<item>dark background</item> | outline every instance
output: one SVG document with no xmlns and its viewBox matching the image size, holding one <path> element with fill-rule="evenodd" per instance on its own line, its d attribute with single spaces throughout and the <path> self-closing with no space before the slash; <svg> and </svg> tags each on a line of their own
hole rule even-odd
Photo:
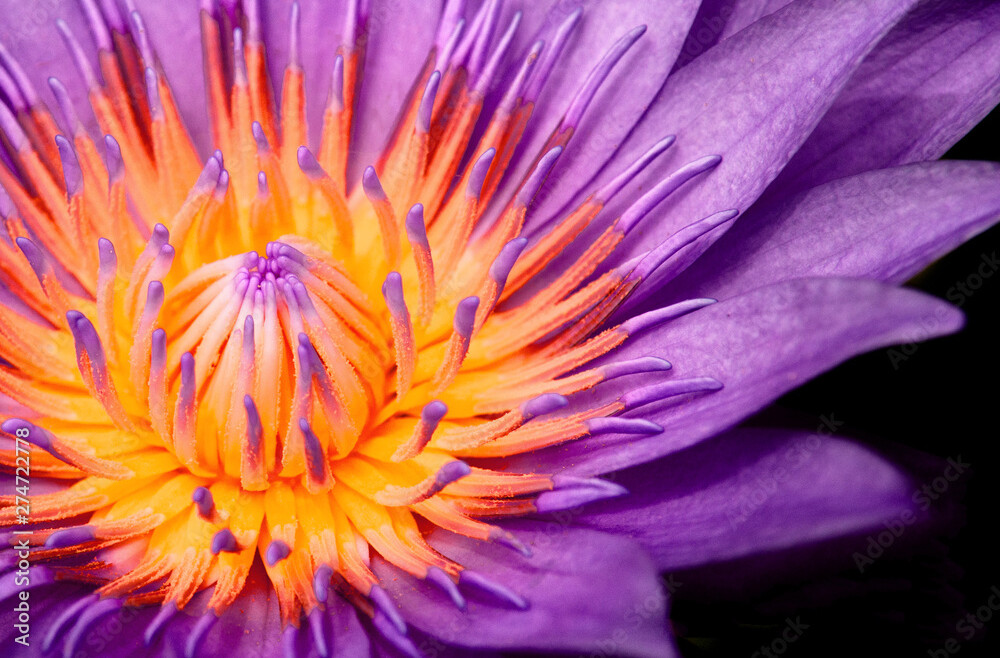
<svg viewBox="0 0 1000 658">
<path fill-rule="evenodd" d="M 745 597 L 734 596 L 730 602 L 680 589 L 674 595 L 673 613 L 684 656 L 938 656 L 1000 656 L 1000 611 L 984 610 L 995 616 L 968 640 L 955 629 L 960 618 L 988 603 L 993 585 L 1000 591 L 1000 513 L 1000 451 L 997 446 L 998 367 L 997 310 L 1000 306 L 1000 274 L 989 277 L 960 304 L 968 323 L 960 333 L 921 344 L 909 356 L 882 350 L 855 358 L 783 397 L 778 403 L 788 414 L 814 418 L 832 412 L 846 423 L 844 433 L 872 441 L 878 447 L 894 453 L 901 444 L 943 459 L 959 457 L 972 466 L 933 507 L 943 517 L 934 529 L 895 548 L 861 576 L 849 557 L 857 543 L 829 549 L 835 558 L 807 558 L 803 568 L 809 575 L 792 580 L 776 575 Z M 1000 251 L 1000 227 L 993 227 L 935 263 L 907 285 L 956 303 L 959 284 L 972 285 L 983 258 Z M 951 159 L 1000 160 L 1000 110 L 995 110 L 944 157 Z M 797 615 L 810 628 L 786 646 L 770 644 Z M 940 475 L 944 466 L 931 464 L 927 473 Z M 738 581 L 742 566 L 730 565 Z M 958 642 L 945 646 L 950 637 Z M 698 575 L 681 574 L 689 580 Z"/>
</svg>

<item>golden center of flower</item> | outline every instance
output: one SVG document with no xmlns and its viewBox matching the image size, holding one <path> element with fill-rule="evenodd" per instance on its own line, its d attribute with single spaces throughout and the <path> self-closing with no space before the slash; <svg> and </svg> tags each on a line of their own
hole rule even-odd
<svg viewBox="0 0 1000 658">
<path fill-rule="evenodd" d="M 324 603 L 331 580 L 362 610 L 378 609 L 398 629 L 401 623 L 372 568 L 373 555 L 444 590 L 457 605 L 465 605 L 456 584 L 466 584 L 522 608 L 524 599 L 436 551 L 427 538 L 436 528 L 529 551 L 495 519 L 564 509 L 624 492 L 603 480 L 497 470 L 489 460 L 528 453 L 601 433 L 650 433 L 660 427 L 618 414 L 656 399 L 718 388 L 714 379 L 682 380 L 567 408 L 569 396 L 617 377 L 670 368 L 656 357 L 591 365 L 636 332 L 703 305 L 701 300 L 605 326 L 641 280 L 697 237 L 734 217 L 724 212 L 691 225 L 681 239 L 618 267 L 603 268 L 604 261 L 652 207 L 688 180 L 716 166 L 718 157 L 691 162 L 641 198 L 576 257 L 554 267 L 555 258 L 588 227 L 611 197 L 674 141 L 670 136 L 530 243 L 522 234 L 530 205 L 568 143 L 594 92 L 643 30 L 633 30 L 613 46 L 571 104 L 564 118 L 510 194 L 503 193 L 522 136 L 549 70 L 540 41 L 528 51 L 499 103 L 487 110 L 486 91 L 509 47 L 519 17 L 490 52 L 491 35 L 464 35 L 458 22 L 428 57 L 382 157 L 349 190 L 348 161 L 364 46 L 362 17 L 348 13 L 350 40 L 337 52 L 319 149 L 308 149 L 304 73 L 297 56 L 298 8 L 293 4 L 291 55 L 275 110 L 256 18 L 244 15 L 248 35 L 201 11 L 212 136 L 219 150 L 201 164 L 136 13 L 131 16 L 138 43 L 97 20 L 101 83 L 68 29 L 64 31 L 79 64 L 104 140 L 105 159 L 76 116 L 65 87 L 53 84 L 72 137 L 62 137 L 44 105 L 0 111 L 0 125 L 13 149 L 17 174 L 0 165 L 0 182 L 14 201 L 0 255 L 20 306 L 0 312 L 0 349 L 11 367 L 0 369 L 0 391 L 31 412 L 3 423 L 3 431 L 44 449 L 33 464 L 36 473 L 65 481 L 64 490 L 33 498 L 40 561 L 120 547 L 114 564 L 63 568 L 63 576 L 99 580 L 104 599 L 166 603 L 150 634 L 203 588 L 214 587 L 208 608 L 218 616 L 239 596 L 255 563 L 267 572 L 287 624 Z M 0 523 L 15 523 L 14 507 L 6 499 Z M 573 13 L 559 29 L 565 37 L 580 16 Z M 208 629 L 199 624 L 187 653 Z"/>
</svg>

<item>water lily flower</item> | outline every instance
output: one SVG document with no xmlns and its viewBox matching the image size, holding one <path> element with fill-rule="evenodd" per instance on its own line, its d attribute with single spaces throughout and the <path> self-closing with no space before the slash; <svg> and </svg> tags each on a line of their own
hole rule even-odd
<svg viewBox="0 0 1000 658">
<path fill-rule="evenodd" d="M 956 331 L 963 323 L 957 308 L 898 285 L 998 218 L 1000 169 L 984 162 L 933 162 L 997 103 L 1000 6 L 989 2 L 698 2 L 462 0 L 213 0 L 173 3 L 96 0 L 5 2 L 0 37 L 0 209 L 4 220 L 0 250 L 0 410 L 3 416 L 3 649 L 17 655 L 307 656 L 521 651 L 656 656 L 675 654 L 660 572 L 806 545 L 866 529 L 910 504 L 906 472 L 848 438 L 740 425 L 785 392 L 858 352 Z M 780 492 L 745 503 L 754 481 L 782 469 Z"/>
</svg>

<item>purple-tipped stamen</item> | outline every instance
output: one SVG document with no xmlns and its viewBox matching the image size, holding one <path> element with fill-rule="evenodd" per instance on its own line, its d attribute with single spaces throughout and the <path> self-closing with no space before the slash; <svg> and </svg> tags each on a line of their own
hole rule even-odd
<svg viewBox="0 0 1000 658">
<path fill-rule="evenodd" d="M 263 428 L 260 416 L 252 397 L 246 394 L 243 401 L 247 420 L 246 436 L 247 438 L 245 449 L 246 453 L 249 457 L 252 464 L 259 465 L 263 459 Z"/>
<path fill-rule="evenodd" d="M 158 76 L 152 67 L 145 68 L 145 77 L 147 96 L 147 101 L 152 119 L 155 121 L 164 119 L 164 115 L 163 108 L 159 92 L 159 87 Z"/>
<path fill-rule="evenodd" d="M 639 333 L 707 306 L 714 304 L 717 300 L 709 298 L 697 298 L 676 303 L 672 305 L 633 317 L 623 322 L 620 326 L 630 337 Z"/>
<path fill-rule="evenodd" d="M 564 19 L 557 30 L 555 35 L 529 80 L 523 95 L 526 102 L 536 102 L 540 96 L 541 92 L 571 35 L 578 24 L 584 8 L 580 7 Z"/>
<path fill-rule="evenodd" d="M 422 204 L 416 203 L 408 212 L 405 221 L 405 227 L 408 239 L 411 245 L 429 249 L 430 246 L 427 237 L 424 215 L 424 208 Z"/>
<path fill-rule="evenodd" d="M 64 181 L 67 196 L 72 197 L 78 195 L 82 191 L 83 185 L 83 173 L 73 145 L 63 135 L 56 135 L 55 140 L 63 171 Z"/>
<path fill-rule="evenodd" d="M 159 635 L 169 622 L 177 613 L 178 609 L 174 601 L 166 601 L 161 606 L 156 615 L 146 628 L 143 635 L 143 639 L 145 647 L 150 647 L 155 642 Z"/>
<path fill-rule="evenodd" d="M 69 92 L 60 80 L 54 77 L 49 77 L 48 82 L 49 86 L 55 98 L 66 127 L 69 134 L 76 134 L 83 128 L 71 98 Z"/>
<path fill-rule="evenodd" d="M 255 141 L 258 150 L 261 154 L 270 153 L 270 145 L 262 126 L 258 121 L 254 121 L 251 126 L 251 131 Z"/>
<path fill-rule="evenodd" d="M 459 590 L 456 584 L 447 573 L 438 567 L 434 566 L 430 566 L 427 571 L 425 579 L 443 591 L 457 608 L 461 610 L 465 610 L 467 606 L 465 599 Z"/>
<path fill-rule="evenodd" d="M 532 557 L 532 551 L 522 542 L 510 532 L 498 528 L 494 528 L 490 531 L 489 540 L 516 551 L 525 557 Z"/>
<path fill-rule="evenodd" d="M 104 139 L 105 148 L 104 161 L 109 174 L 109 185 L 124 179 L 124 164 L 120 146 L 115 138 L 110 135 L 106 135 Z"/>
<path fill-rule="evenodd" d="M 520 412 L 526 421 L 536 417 L 552 413 L 567 406 L 569 402 L 565 396 L 554 393 L 546 393 L 528 400 L 520 405 Z"/>
<path fill-rule="evenodd" d="M 287 543 L 281 540 L 272 540 L 265 551 L 265 560 L 268 566 L 273 566 L 285 559 L 290 555 L 291 550 Z"/>
<path fill-rule="evenodd" d="M 25 149 L 28 143 L 27 137 L 17 120 L 4 103 L 0 101 L 0 130 L 7 138 L 13 148 L 13 150 L 19 152 Z"/>
<path fill-rule="evenodd" d="M 449 485 L 467 476 L 471 473 L 471 467 L 463 461 L 459 460 L 454 460 L 443 465 L 438 471 L 435 476 L 435 480 L 429 495 L 433 495 L 442 490 Z"/>
<path fill-rule="evenodd" d="M 147 67 L 153 66 L 156 62 L 156 56 L 149 39 L 148 32 L 141 16 L 134 6 L 133 0 L 126 0 L 126 4 L 129 12 L 129 21 L 131 34 L 138 47 L 143 65 Z"/>
<path fill-rule="evenodd" d="M 436 96 L 441 76 L 440 71 L 434 71 L 426 83 L 416 117 L 416 130 L 420 133 L 425 134 L 429 132 Z"/>
<path fill-rule="evenodd" d="M 96 540 L 95 529 L 92 525 L 82 525 L 58 530 L 52 533 L 46 540 L 44 544 L 45 548 L 54 549 L 64 548 L 94 541 Z"/>
<path fill-rule="evenodd" d="M 454 55 L 464 35 L 466 22 L 463 17 L 454 24 L 445 41 L 443 47 L 440 48 L 435 67 L 436 70 L 445 71 L 452 67 Z"/>
<path fill-rule="evenodd" d="M 644 195 L 627 209 L 622 215 L 618 223 L 619 230 L 627 234 L 660 203 L 685 183 L 695 177 L 716 167 L 721 161 L 721 156 L 715 155 L 710 155 L 686 164 L 675 171 Z"/>
<path fill-rule="evenodd" d="M 317 607 L 308 614 L 308 620 L 313 646 L 321 658 L 326 658 L 329 654 L 326 632 L 324 624 L 326 616 L 323 610 Z"/>
<path fill-rule="evenodd" d="M 440 422 L 448 412 L 448 406 L 439 400 L 432 400 L 423 407 L 419 421 L 414 429 L 414 435 L 407 443 L 403 445 L 392 455 L 391 460 L 395 462 L 405 461 L 421 453 L 431 440 Z"/>
<path fill-rule="evenodd" d="M 201 616 L 192 628 L 185 644 L 185 649 L 184 654 L 185 658 L 195 658 L 198 654 L 198 650 L 205 637 L 218 620 L 218 618 L 214 612 L 210 610 Z"/>
<path fill-rule="evenodd" d="M 521 596 L 504 586 L 474 571 L 466 569 L 459 573 L 459 584 L 473 589 L 490 597 L 495 600 L 525 611 L 529 606 L 528 601 Z"/>
<path fill-rule="evenodd" d="M 231 530 L 227 528 L 224 528 L 215 533 L 212 540 L 210 549 L 213 556 L 223 552 L 232 553 L 240 552 L 240 548 Z"/>
<path fill-rule="evenodd" d="M 409 638 L 405 636 L 405 627 L 402 632 L 393 620 L 380 609 L 378 609 L 372 620 L 373 625 L 376 631 L 400 653 L 408 658 L 424 658 L 424 655 L 420 652 Z"/>
<path fill-rule="evenodd" d="M 668 135 L 649 149 L 624 171 L 595 193 L 595 199 L 606 203 L 616 195 L 627 184 L 633 180 L 656 158 L 676 142 L 676 136 Z"/>
<path fill-rule="evenodd" d="M 466 189 L 466 198 L 473 199 L 479 199 L 482 192 L 485 181 L 496 153 L 495 148 L 490 148 L 477 158 L 470 171 Z"/>
<path fill-rule="evenodd" d="M 587 504 L 603 500 L 619 497 L 628 493 L 624 487 L 608 481 L 596 478 L 579 478 L 557 475 L 552 478 L 554 486 L 553 490 L 543 492 L 536 497 L 535 506 L 539 513 L 549 513 L 571 509 Z"/>
<path fill-rule="evenodd" d="M 512 18 L 510 24 L 479 75 L 475 84 L 475 92 L 485 94 L 489 89 L 507 55 L 521 21 L 523 12 L 517 11 Z"/>
<path fill-rule="evenodd" d="M 94 0 L 81 0 L 81 5 L 87 21 L 90 31 L 99 50 L 106 52 L 113 52 L 113 45 L 110 33 L 100 10 Z"/>
<path fill-rule="evenodd" d="M 712 377 L 697 377 L 693 378 L 673 380 L 629 391 L 619 398 L 627 411 L 656 402 L 683 395 L 690 394 L 716 391 L 723 387 L 722 383 Z"/>
<path fill-rule="evenodd" d="M 207 521 L 211 521 L 214 516 L 215 510 L 214 498 L 210 490 L 203 486 L 198 486 L 192 493 L 192 500 L 197 506 L 199 516 Z"/>
<path fill-rule="evenodd" d="M 683 228 L 672 235 L 654 249 L 640 258 L 628 276 L 630 280 L 646 280 L 655 272 L 660 271 L 657 277 L 657 281 L 668 281 L 685 269 L 696 254 L 691 254 L 670 265 L 667 270 L 660 270 L 665 264 L 704 235 L 727 223 L 731 223 L 740 214 L 736 209 L 718 212 Z M 648 292 L 629 301 L 633 304 L 648 296 Z M 627 266 L 635 261 L 631 261 Z"/>
<path fill-rule="evenodd" d="M 331 85 L 327 105 L 328 109 L 335 113 L 341 113 L 344 109 L 344 61 L 343 56 L 338 54 L 334 61 L 331 76 Z"/>
<path fill-rule="evenodd" d="M 635 359 L 616 362 L 601 366 L 599 369 L 604 377 L 605 381 L 629 375 L 670 370 L 671 364 L 667 361 L 657 357 L 641 357 Z"/>
<path fill-rule="evenodd" d="M 63 628 L 72 620 L 76 619 L 83 611 L 97 603 L 100 599 L 99 594 L 90 594 L 83 597 L 68 607 L 51 622 L 48 627 L 48 631 L 43 638 L 41 645 L 42 653 L 48 652 L 62 634 Z"/>
<path fill-rule="evenodd" d="M 402 280 L 401 275 L 397 272 L 393 271 L 388 274 L 381 288 L 388 310 L 394 317 L 405 323 L 409 323 L 409 313 L 403 292 Z"/>
<path fill-rule="evenodd" d="M 392 602 L 391 598 L 385 590 L 380 585 L 372 585 L 369 593 L 369 597 L 376 609 L 384 615 L 392 624 L 398 633 L 405 635 L 407 631 L 406 624 L 398 610 Z"/>
<path fill-rule="evenodd" d="M 539 160 L 526 180 L 518 191 L 516 197 L 516 202 L 518 206 L 528 208 L 535 197 L 563 150 L 562 146 L 556 146 L 545 153 Z"/>
<path fill-rule="evenodd" d="M 489 270 L 489 276 L 497 285 L 499 291 L 502 291 L 507 279 L 517 260 L 523 251 L 527 243 L 527 238 L 519 237 L 510 241 L 503 246 L 499 254 L 492 264 Z"/>
<path fill-rule="evenodd" d="M 66 22 L 61 19 L 57 19 L 56 25 L 74 62 L 77 69 L 85 83 L 87 89 L 93 89 L 97 88 L 99 84 L 94 70 L 87 55 Z"/>
<path fill-rule="evenodd" d="M 387 197 L 376 172 L 374 167 L 368 166 L 363 173 L 362 180 L 363 190 L 367 198 L 373 203 L 386 201 Z"/>
<path fill-rule="evenodd" d="M 299 418 L 298 424 L 303 437 L 306 463 L 310 477 L 317 482 L 324 482 L 326 478 L 326 459 L 321 442 L 312 429 L 307 419 L 303 418 Z"/>
<path fill-rule="evenodd" d="M 314 594 L 319 602 L 325 603 L 328 597 L 330 584 L 334 571 L 330 566 L 323 564 L 318 567 L 313 577 L 313 588 Z"/>
<path fill-rule="evenodd" d="M 313 180 L 318 180 L 327 177 L 327 173 L 319 163 L 312 152 L 306 146 L 300 146 L 297 150 L 297 161 L 300 168 L 306 176 Z"/>
<path fill-rule="evenodd" d="M 623 56 L 646 31 L 646 25 L 635 27 L 615 43 L 591 72 L 574 98 L 563 120 L 563 125 L 575 128 L 579 125 L 584 113 L 599 89 Z"/>
<path fill-rule="evenodd" d="M 663 432 L 663 427 L 649 420 L 640 418 L 600 417 L 584 421 L 591 436 L 610 434 L 643 435 L 653 435 Z"/>
<path fill-rule="evenodd" d="M 106 598 L 99 601 L 82 611 L 67 635 L 63 648 L 63 658 L 72 658 L 77 655 L 76 650 L 78 645 L 93 625 L 105 616 L 119 611 L 124 605 L 122 600 L 114 598 Z"/>
<path fill-rule="evenodd" d="M 3 67 L 0 67 L 0 90 L 5 96 L 15 111 L 24 111 L 28 107 L 16 83 Z"/>
<path fill-rule="evenodd" d="M 479 297 L 473 296 L 462 299 L 457 306 L 453 323 L 454 331 L 465 340 L 471 339 L 476 315 L 480 301 Z"/>
</svg>

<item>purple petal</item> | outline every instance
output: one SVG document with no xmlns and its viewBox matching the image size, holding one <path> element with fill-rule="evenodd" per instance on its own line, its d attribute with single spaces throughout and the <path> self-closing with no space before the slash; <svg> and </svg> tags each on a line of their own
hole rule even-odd
<svg viewBox="0 0 1000 658">
<path fill-rule="evenodd" d="M 718 43 L 760 19 L 775 12 L 793 0 L 705 0 L 701 5 L 676 63 L 675 70 L 683 67 Z"/>
<path fill-rule="evenodd" d="M 914 0 L 897 0 L 875 3 L 839 3 L 832 6 L 824 0 L 805 0 L 791 4 L 726 40 L 670 78 L 645 117 L 601 177 L 601 182 L 617 174 L 662 136 L 665 129 L 677 134 L 677 142 L 661 163 L 653 163 L 649 172 L 662 174 L 704 155 L 721 154 L 723 159 L 718 168 L 680 194 L 669 199 L 659 208 L 659 218 L 649 218 L 636 238 L 628 239 L 617 257 L 622 261 L 655 245 L 693 219 L 729 208 L 745 209 L 778 174 L 825 113 L 862 58 Z M 618 204 L 611 203 L 607 215 L 615 217 L 630 195 L 622 194 Z"/>
<path fill-rule="evenodd" d="M 467 586 L 461 587 L 469 605 L 465 611 L 457 610 L 448 597 L 434 586 L 399 571 L 375 557 L 372 566 L 411 625 L 446 644 L 481 649 L 543 651 L 586 653 L 602 651 L 609 655 L 648 656 L 677 655 L 665 631 L 666 602 L 655 570 L 644 553 L 631 541 L 596 532 L 571 528 L 564 524 L 516 521 L 503 524 L 532 548 L 533 558 L 524 558 L 500 546 L 487 544 L 442 531 L 433 531 L 428 540 L 440 552 L 524 598 L 529 608 L 521 610 Z"/>
<path fill-rule="evenodd" d="M 670 457 L 616 474 L 615 481 L 630 489 L 630 496 L 593 505 L 582 511 L 580 521 L 590 527 L 635 538 L 650 552 L 660 569 L 668 571 L 770 551 L 872 529 L 881 529 L 880 522 L 897 518 L 912 506 L 913 486 L 905 474 L 866 447 L 830 434 L 840 421 L 825 417 L 816 432 L 779 429 L 739 428 Z"/>
<path fill-rule="evenodd" d="M 825 117 L 767 194 L 809 187 L 863 171 L 939 158 L 1000 101 L 1000 80 L 995 63 L 1000 61 L 1000 4 L 984 0 L 970 2 L 930 1 L 911 12 L 884 38 L 861 65 Z"/>
<path fill-rule="evenodd" d="M 725 235 L 671 285 L 666 301 L 702 295 L 723 299 L 776 281 L 807 276 L 836 276 L 869 278 L 891 283 L 902 283 L 927 265 L 1000 219 L 1000 166 L 990 163 L 934 162 L 869 172 L 827 183 L 776 203 L 759 202 Z"/>
<path fill-rule="evenodd" d="M 648 436 L 601 435 L 524 456 L 522 460 L 510 460 L 513 468 L 581 475 L 595 475 L 647 462 L 702 441 L 732 426 L 791 389 L 852 356 L 881 346 L 922 340 L 956 331 L 963 324 L 960 312 L 944 302 L 914 291 L 895 288 L 871 281 L 838 279 L 801 279 L 769 285 L 701 309 L 631 339 L 608 359 L 621 360 L 654 354 L 669 359 L 674 366 L 669 375 L 656 374 L 657 380 L 711 377 L 723 382 L 722 390 L 697 394 L 680 403 L 669 400 L 643 407 L 641 416 L 665 428 L 662 433 Z M 617 379 L 588 396 L 578 395 L 574 405 L 616 397 L 629 389 Z M 644 376 L 631 386 L 651 383 Z"/>
</svg>

